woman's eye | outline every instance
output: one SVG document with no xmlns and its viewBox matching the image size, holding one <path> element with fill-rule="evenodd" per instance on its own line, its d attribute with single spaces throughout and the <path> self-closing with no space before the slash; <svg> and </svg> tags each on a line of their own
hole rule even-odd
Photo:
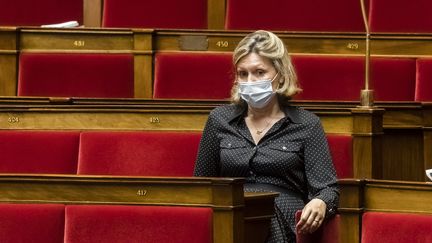
<svg viewBox="0 0 432 243">
<path fill-rule="evenodd" d="M 262 76 L 266 73 L 262 70 L 258 70 L 257 73 L 258 76 Z"/>
<path fill-rule="evenodd" d="M 241 78 L 247 77 L 247 73 L 245 72 L 238 72 L 238 76 Z"/>
</svg>

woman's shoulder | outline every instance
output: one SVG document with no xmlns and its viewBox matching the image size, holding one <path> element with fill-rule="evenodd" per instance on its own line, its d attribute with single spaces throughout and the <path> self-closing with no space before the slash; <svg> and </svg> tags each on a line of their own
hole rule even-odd
<svg viewBox="0 0 432 243">
<path fill-rule="evenodd" d="M 320 123 L 320 119 L 317 115 L 310 111 L 304 109 L 303 107 L 290 105 L 291 106 L 286 107 L 287 113 L 293 119 L 299 123 L 308 124 L 313 124 Z"/>
<path fill-rule="evenodd" d="M 225 104 L 227 105 L 222 105 L 215 108 L 210 112 L 210 117 L 227 119 L 232 118 L 241 113 L 242 113 L 242 109 L 241 106 L 233 104 Z"/>
</svg>

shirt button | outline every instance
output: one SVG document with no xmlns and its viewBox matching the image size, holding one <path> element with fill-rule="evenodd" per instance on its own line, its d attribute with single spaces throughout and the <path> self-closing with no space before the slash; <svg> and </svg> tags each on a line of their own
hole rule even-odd
<svg viewBox="0 0 432 243">
<path fill-rule="evenodd" d="M 285 146 L 282 147 L 283 150 L 287 150 L 287 147 Z"/>
<path fill-rule="evenodd" d="M 228 143 L 227 146 L 230 147 L 233 145 L 230 143 Z"/>
<path fill-rule="evenodd" d="M 254 175 L 254 172 L 253 171 L 249 171 L 249 175 L 252 175 L 250 176 Z"/>
<path fill-rule="evenodd" d="M 257 146 L 256 146 L 252 149 L 255 150 L 257 149 Z"/>
</svg>

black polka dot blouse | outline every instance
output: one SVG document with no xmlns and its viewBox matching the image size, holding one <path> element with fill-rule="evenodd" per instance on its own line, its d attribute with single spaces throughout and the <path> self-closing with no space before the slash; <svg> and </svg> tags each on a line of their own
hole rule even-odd
<svg viewBox="0 0 432 243">
<path fill-rule="evenodd" d="M 245 191 L 272 191 L 279 192 L 280 196 L 275 201 L 276 216 L 272 219 L 272 225 L 267 242 L 295 242 L 295 212 L 302 209 L 307 202 L 314 198 L 322 199 L 327 205 L 326 217 L 333 215 L 337 207 L 339 195 L 335 170 L 333 166 L 324 131 L 318 117 L 310 112 L 298 107 L 287 105 L 282 107 L 286 116 L 274 124 L 256 145 L 244 120 L 247 110 L 247 105 L 232 105 L 220 106 L 212 111 L 205 126 L 199 148 L 194 172 L 194 176 L 223 177 L 246 177 Z"/>
</svg>

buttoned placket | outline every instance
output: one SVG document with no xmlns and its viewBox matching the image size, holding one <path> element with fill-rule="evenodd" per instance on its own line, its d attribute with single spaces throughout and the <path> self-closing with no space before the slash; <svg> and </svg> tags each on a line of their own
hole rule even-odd
<svg viewBox="0 0 432 243">
<path fill-rule="evenodd" d="M 245 138 L 246 138 L 249 143 L 249 145 L 252 145 L 252 151 L 250 156 L 248 160 L 249 161 L 248 166 L 249 171 L 248 173 L 249 175 L 247 179 L 248 182 L 255 182 L 257 174 L 252 163 L 253 158 L 255 157 L 258 152 L 260 146 L 261 146 L 266 143 L 266 142 L 270 137 L 271 135 L 279 130 L 286 121 L 287 123 L 287 118 L 285 117 L 280 121 L 276 122 L 259 141 L 256 145 L 249 130 L 243 118 L 243 121 L 238 123 L 236 128 L 239 133 L 240 134 Z M 283 150 L 287 150 L 287 146 L 283 146 L 282 148 Z M 229 143 L 228 146 L 230 146 Z"/>
</svg>

